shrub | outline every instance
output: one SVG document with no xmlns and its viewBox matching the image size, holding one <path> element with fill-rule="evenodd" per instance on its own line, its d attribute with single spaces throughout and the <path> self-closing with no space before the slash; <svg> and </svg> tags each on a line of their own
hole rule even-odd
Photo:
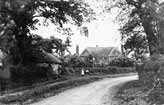
<svg viewBox="0 0 164 105">
<path fill-rule="evenodd" d="M 35 65 L 30 65 L 32 66 L 28 66 L 16 68 L 12 68 L 11 71 L 11 82 L 14 84 L 19 85 L 17 84 L 22 85 L 30 85 L 32 84 L 40 81 L 41 82 L 43 80 L 47 80 L 52 72 L 51 73 L 52 69 L 53 68 L 39 66 Z"/>
<path fill-rule="evenodd" d="M 64 58 L 65 65 L 63 66 L 70 67 L 74 67 L 72 68 L 78 67 L 82 67 L 86 66 L 86 62 L 83 61 L 79 56 L 75 55 L 69 55 Z"/>
<path fill-rule="evenodd" d="M 141 82 L 149 91 L 148 100 L 149 98 L 148 102 L 149 101 L 153 104 L 158 103 L 156 104 L 161 105 L 161 103 L 164 103 L 164 75 L 164 57 L 160 55 L 154 55 L 148 60 L 143 62 L 143 65 L 138 66 L 137 71 L 139 75 L 139 78 Z"/>
<path fill-rule="evenodd" d="M 109 66 L 113 66 L 122 67 L 133 67 L 134 65 L 134 60 L 131 59 L 126 57 L 119 57 L 121 58 L 117 58 L 113 60 L 109 63 Z"/>
<path fill-rule="evenodd" d="M 95 74 L 117 74 L 128 73 L 132 73 L 136 72 L 134 67 L 119 67 L 109 66 L 107 67 L 95 67 L 89 68 L 87 67 L 83 69 L 85 70 L 89 70 L 89 73 L 86 74 L 92 74 L 90 75 Z M 81 72 L 80 72 L 82 68 L 76 68 L 75 71 L 75 73 L 79 75 Z"/>
</svg>

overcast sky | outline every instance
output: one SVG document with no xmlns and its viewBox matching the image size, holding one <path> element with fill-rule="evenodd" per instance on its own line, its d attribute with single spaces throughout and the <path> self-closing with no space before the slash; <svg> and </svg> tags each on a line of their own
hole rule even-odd
<svg viewBox="0 0 164 105">
<path fill-rule="evenodd" d="M 114 11 L 110 13 L 104 13 L 100 15 L 99 19 L 96 20 L 89 23 L 86 23 L 82 26 L 87 26 L 89 30 L 89 35 L 88 37 L 82 36 L 80 34 L 80 30 L 76 27 L 73 28 L 75 33 L 75 35 L 71 36 L 72 43 L 72 47 L 70 48 L 69 48 L 72 54 L 75 53 L 76 45 L 79 45 L 80 54 L 86 47 L 94 47 L 97 45 L 100 47 L 113 47 L 113 46 L 121 48 L 120 47 L 120 34 L 118 30 L 119 26 L 114 21 L 114 17 L 116 13 L 116 11 Z M 58 37 L 64 39 L 68 36 L 60 35 L 56 32 L 55 27 L 54 25 L 50 25 L 49 27 L 43 27 L 39 26 L 38 30 L 34 32 L 40 35 L 45 35 L 42 37 L 47 38 L 51 37 L 49 36 L 55 35 L 55 37 Z M 87 0 L 94 9 L 98 12 L 102 12 L 102 8 L 104 7 L 104 2 L 101 1 L 103 0 Z M 100 3 L 97 3 L 98 2 Z"/>
<path fill-rule="evenodd" d="M 164 0 L 159 0 L 159 4 L 160 3 L 164 2 Z"/>
</svg>

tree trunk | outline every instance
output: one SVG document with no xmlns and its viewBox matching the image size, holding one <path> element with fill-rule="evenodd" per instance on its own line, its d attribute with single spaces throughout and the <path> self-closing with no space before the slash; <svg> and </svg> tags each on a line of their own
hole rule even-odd
<svg viewBox="0 0 164 105">
<path fill-rule="evenodd" d="M 164 21 L 163 20 L 159 22 L 159 53 L 163 55 L 164 53 Z"/>
<path fill-rule="evenodd" d="M 151 21 L 145 21 L 147 22 L 143 22 L 143 26 L 146 34 L 147 36 L 149 48 L 150 54 L 151 55 L 159 53 L 158 49 L 159 50 L 158 48 L 159 46 L 158 47 L 158 42 L 157 38 L 154 33 L 153 30 L 152 26 Z"/>
</svg>

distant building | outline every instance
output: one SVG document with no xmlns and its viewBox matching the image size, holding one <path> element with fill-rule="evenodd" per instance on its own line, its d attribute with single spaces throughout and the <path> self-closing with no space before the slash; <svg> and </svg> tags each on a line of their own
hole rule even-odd
<svg viewBox="0 0 164 105">
<path fill-rule="evenodd" d="M 114 47 L 101 47 L 95 46 L 97 47 L 88 47 L 81 53 L 80 57 L 84 59 L 84 60 L 87 59 L 88 56 L 92 56 L 92 57 L 94 64 L 107 64 L 112 60 L 121 56 L 122 55 L 120 51 L 119 52 L 118 48 Z"/>
</svg>

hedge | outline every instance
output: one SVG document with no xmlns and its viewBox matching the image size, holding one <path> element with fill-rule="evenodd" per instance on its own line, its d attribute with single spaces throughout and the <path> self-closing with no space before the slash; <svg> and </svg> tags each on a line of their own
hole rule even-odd
<svg viewBox="0 0 164 105">
<path fill-rule="evenodd" d="M 115 74 L 128 73 L 132 73 L 136 72 L 135 67 L 121 67 L 109 66 L 107 67 L 99 67 L 87 68 L 83 68 L 85 70 L 89 70 L 89 74 Z M 81 73 L 82 68 L 76 68 L 75 69 L 75 74 L 80 75 Z"/>
</svg>

